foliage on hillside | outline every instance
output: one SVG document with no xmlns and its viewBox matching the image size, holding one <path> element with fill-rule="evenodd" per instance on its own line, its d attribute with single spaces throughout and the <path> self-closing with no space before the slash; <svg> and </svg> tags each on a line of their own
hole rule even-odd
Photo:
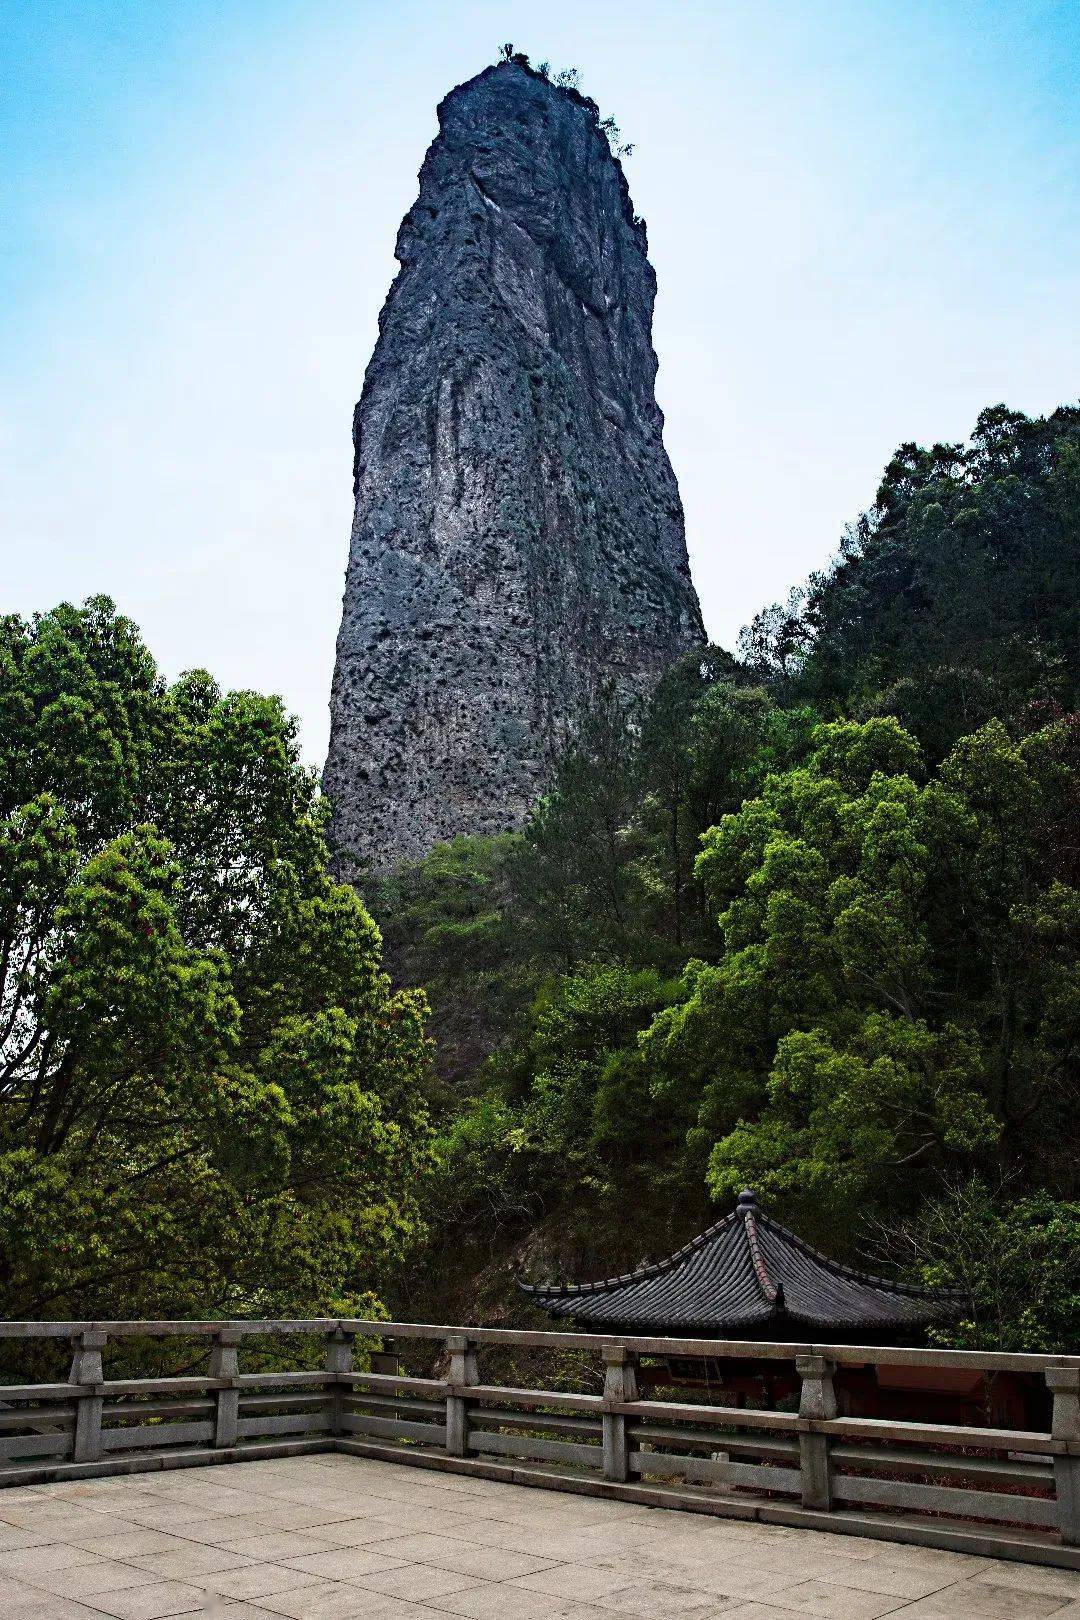
<svg viewBox="0 0 1080 1620">
<path fill-rule="evenodd" d="M 816 705 L 823 714 L 893 714 L 915 733 L 931 758 L 941 758 L 955 740 L 995 717 L 1017 723 L 1033 700 L 1072 710 L 1080 705 L 1080 408 L 1066 407 L 1033 421 L 1000 405 L 982 412 L 969 445 L 901 446 L 887 467 L 873 507 L 848 531 L 834 563 L 782 606 L 766 609 L 742 635 L 742 652 L 750 667 L 779 690 Z"/>
<path fill-rule="evenodd" d="M 514 1253 L 544 1232 L 543 1267 L 618 1269 L 687 1236 L 749 1180 L 774 1212 L 846 1259 L 878 1258 L 883 1243 L 909 1277 L 953 1281 L 970 1292 L 970 1309 L 953 1333 L 965 1343 L 1059 1344 L 1080 1334 L 1080 1284 L 1071 1243 L 1080 1188 L 1074 1150 L 1080 1107 L 1080 410 L 1033 422 L 999 407 L 983 413 L 969 447 L 901 448 L 832 568 L 745 633 L 740 661 L 715 648 L 670 670 L 640 731 L 606 698 L 522 836 L 464 840 L 434 853 L 374 903 L 392 913 L 396 952 L 432 990 L 436 1020 L 474 1031 L 470 1060 L 452 1069 L 429 1200 L 437 1266 L 454 1275 L 500 1244 Z M 1009 1265 L 972 1264 L 979 1243 L 999 1243 Z M 954 1253 L 942 1248 L 948 1209 Z"/>
<path fill-rule="evenodd" d="M 355 894 L 326 875 L 322 809 L 312 775 L 299 765 L 293 725 L 277 700 L 248 692 L 223 694 L 202 671 L 165 683 L 133 625 L 103 597 L 33 618 L 0 620 L 0 1302 L 5 1316 L 204 1316 L 230 1312 L 285 1316 L 360 1306 L 418 1235 L 417 1180 L 427 1161 L 425 1001 L 418 991 L 392 992 L 380 964 L 380 934 Z"/>
</svg>

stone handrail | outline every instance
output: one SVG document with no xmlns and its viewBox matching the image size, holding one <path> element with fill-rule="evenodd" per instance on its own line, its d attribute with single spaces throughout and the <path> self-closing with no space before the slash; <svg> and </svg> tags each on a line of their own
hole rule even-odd
<svg viewBox="0 0 1080 1620">
<path fill-rule="evenodd" d="M 728 1359 L 747 1358 L 791 1361 L 802 1355 L 822 1355 L 841 1365 L 933 1366 L 984 1372 L 1041 1372 L 1048 1367 L 1069 1367 L 1080 1370 L 1080 1354 L 1048 1354 L 1032 1352 L 992 1352 L 900 1346 L 894 1347 L 692 1338 L 482 1327 L 334 1317 L 302 1319 L 52 1320 L 0 1320 L 0 1339 L 67 1339 L 87 1329 L 105 1332 L 111 1338 L 152 1337 L 211 1337 L 226 1328 L 242 1336 L 281 1336 L 342 1331 L 355 1337 L 370 1338 L 388 1335 L 396 1339 L 444 1340 L 452 1335 L 466 1334 L 473 1343 L 508 1347 L 599 1350 L 605 1343 L 616 1343 L 641 1354 Z"/>
<path fill-rule="evenodd" d="M 74 1355 L 66 1382 L 0 1385 L 0 1485 L 321 1450 L 340 1450 L 408 1463 L 778 1523 L 806 1525 L 1080 1567 L 1080 1356 L 691 1339 L 321 1318 L 308 1320 L 0 1322 L 9 1364 L 18 1360 L 17 1342 L 70 1340 Z M 855 1367 L 1034 1375 L 1044 1381 L 1052 1417 L 1047 1430 L 844 1415 L 837 1404 L 837 1373 Z M 686 1398 L 667 1363 L 707 1362 L 714 1378 L 724 1364 L 787 1361 L 799 1401 L 793 1411 Z M 484 1379 L 480 1363 L 488 1349 L 589 1351 L 602 1393 L 511 1387 Z M 109 1346 L 125 1340 L 205 1339 L 209 1362 L 205 1374 L 109 1380 L 104 1366 Z M 244 1372 L 241 1359 L 251 1340 L 316 1335 L 325 1341 L 320 1367 L 290 1372 Z M 395 1347 L 416 1340 L 433 1342 L 437 1364 L 430 1377 L 405 1375 Z M 670 1399 L 641 1398 L 638 1373 L 649 1365 Z"/>
</svg>

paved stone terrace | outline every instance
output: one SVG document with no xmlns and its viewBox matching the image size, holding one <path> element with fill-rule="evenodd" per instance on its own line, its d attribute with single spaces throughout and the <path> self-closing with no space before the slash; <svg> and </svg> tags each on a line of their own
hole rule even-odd
<svg viewBox="0 0 1080 1620">
<path fill-rule="evenodd" d="M 165 1616 L 208 1613 L 232 1620 L 347 1620 L 354 1616 L 379 1620 L 610 1620 L 618 1614 L 646 1620 L 805 1620 L 806 1615 L 866 1620 L 890 1614 L 938 1620 L 1014 1620 L 1080 1614 L 1080 1574 L 819 1532 L 726 1521 L 330 1454 L 0 1490 L 0 1614 L 7 1620 L 156 1620 Z"/>
</svg>

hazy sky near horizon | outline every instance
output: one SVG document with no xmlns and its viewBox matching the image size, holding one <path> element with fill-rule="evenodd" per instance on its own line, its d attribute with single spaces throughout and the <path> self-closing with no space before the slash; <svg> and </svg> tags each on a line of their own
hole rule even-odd
<svg viewBox="0 0 1080 1620">
<path fill-rule="evenodd" d="M 626 170 L 660 282 L 654 330 L 667 444 L 683 492 L 692 565 L 710 634 L 731 646 L 742 623 L 828 558 L 900 441 L 965 438 L 982 406 L 999 400 L 1038 414 L 1080 393 L 1080 0 L 756 0 L 423 4 L 411 0 L 0 0 L 0 544 L 3 611 L 28 612 L 104 590 L 138 621 L 167 674 L 203 664 L 226 685 L 277 691 L 301 718 L 305 757 L 320 764 L 351 514 L 351 418 L 394 267 L 393 243 L 446 90 L 493 61 L 501 40 L 581 73 L 581 85 L 636 145 Z"/>
</svg>

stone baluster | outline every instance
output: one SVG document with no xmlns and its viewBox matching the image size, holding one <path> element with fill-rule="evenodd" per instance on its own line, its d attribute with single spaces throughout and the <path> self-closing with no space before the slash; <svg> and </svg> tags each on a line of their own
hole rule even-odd
<svg viewBox="0 0 1080 1620">
<path fill-rule="evenodd" d="M 802 1504 L 807 1507 L 829 1510 L 832 1506 L 832 1494 L 828 1435 L 802 1432 L 799 1437 Z M 834 1382 L 835 1364 L 818 1355 L 797 1356 L 795 1364 L 802 1381 L 799 1414 L 802 1418 L 831 1419 L 837 1416 L 837 1404 Z"/>
<path fill-rule="evenodd" d="M 354 1335 L 337 1326 L 326 1334 L 324 1366 L 328 1374 L 351 1374 L 353 1370 L 353 1357 Z M 330 1433 L 336 1435 L 344 1432 L 345 1399 L 352 1389 L 352 1385 L 335 1382 L 329 1386 L 328 1423 Z"/>
<path fill-rule="evenodd" d="M 1058 1525 L 1063 1542 L 1069 1545 L 1080 1545 L 1080 1368 L 1048 1367 L 1045 1375 L 1047 1384 L 1053 1396 L 1052 1435 L 1057 1439 L 1072 1442 L 1073 1454 L 1054 1456 L 1054 1469 Z"/>
<path fill-rule="evenodd" d="M 451 1390 L 446 1399 L 446 1451 L 450 1456 L 465 1457 L 468 1451 L 468 1423 L 467 1398 L 452 1391 L 479 1383 L 476 1353 L 467 1337 L 455 1335 L 447 1338 L 446 1345 L 450 1358 L 448 1378 Z"/>
<path fill-rule="evenodd" d="M 211 1379 L 222 1382 L 215 1392 L 215 1410 L 214 1447 L 234 1447 L 238 1436 L 240 1386 L 239 1388 L 238 1346 L 240 1336 L 236 1329 L 223 1328 L 214 1335 L 210 1358 L 209 1375 Z"/>
<path fill-rule="evenodd" d="M 102 1454 L 102 1419 L 103 1397 L 101 1387 L 103 1380 L 102 1352 L 108 1336 L 100 1330 L 86 1329 L 73 1338 L 74 1353 L 69 1376 L 69 1383 L 84 1386 L 78 1397 L 72 1455 L 75 1462 L 91 1462 L 99 1460 Z"/>
<path fill-rule="evenodd" d="M 603 1467 L 605 1480 L 624 1482 L 629 1478 L 629 1458 L 625 1415 L 607 1407 L 638 1400 L 636 1365 L 635 1356 L 624 1345 L 604 1345 L 601 1352 L 605 1367 L 604 1408 L 602 1413 Z"/>
</svg>

